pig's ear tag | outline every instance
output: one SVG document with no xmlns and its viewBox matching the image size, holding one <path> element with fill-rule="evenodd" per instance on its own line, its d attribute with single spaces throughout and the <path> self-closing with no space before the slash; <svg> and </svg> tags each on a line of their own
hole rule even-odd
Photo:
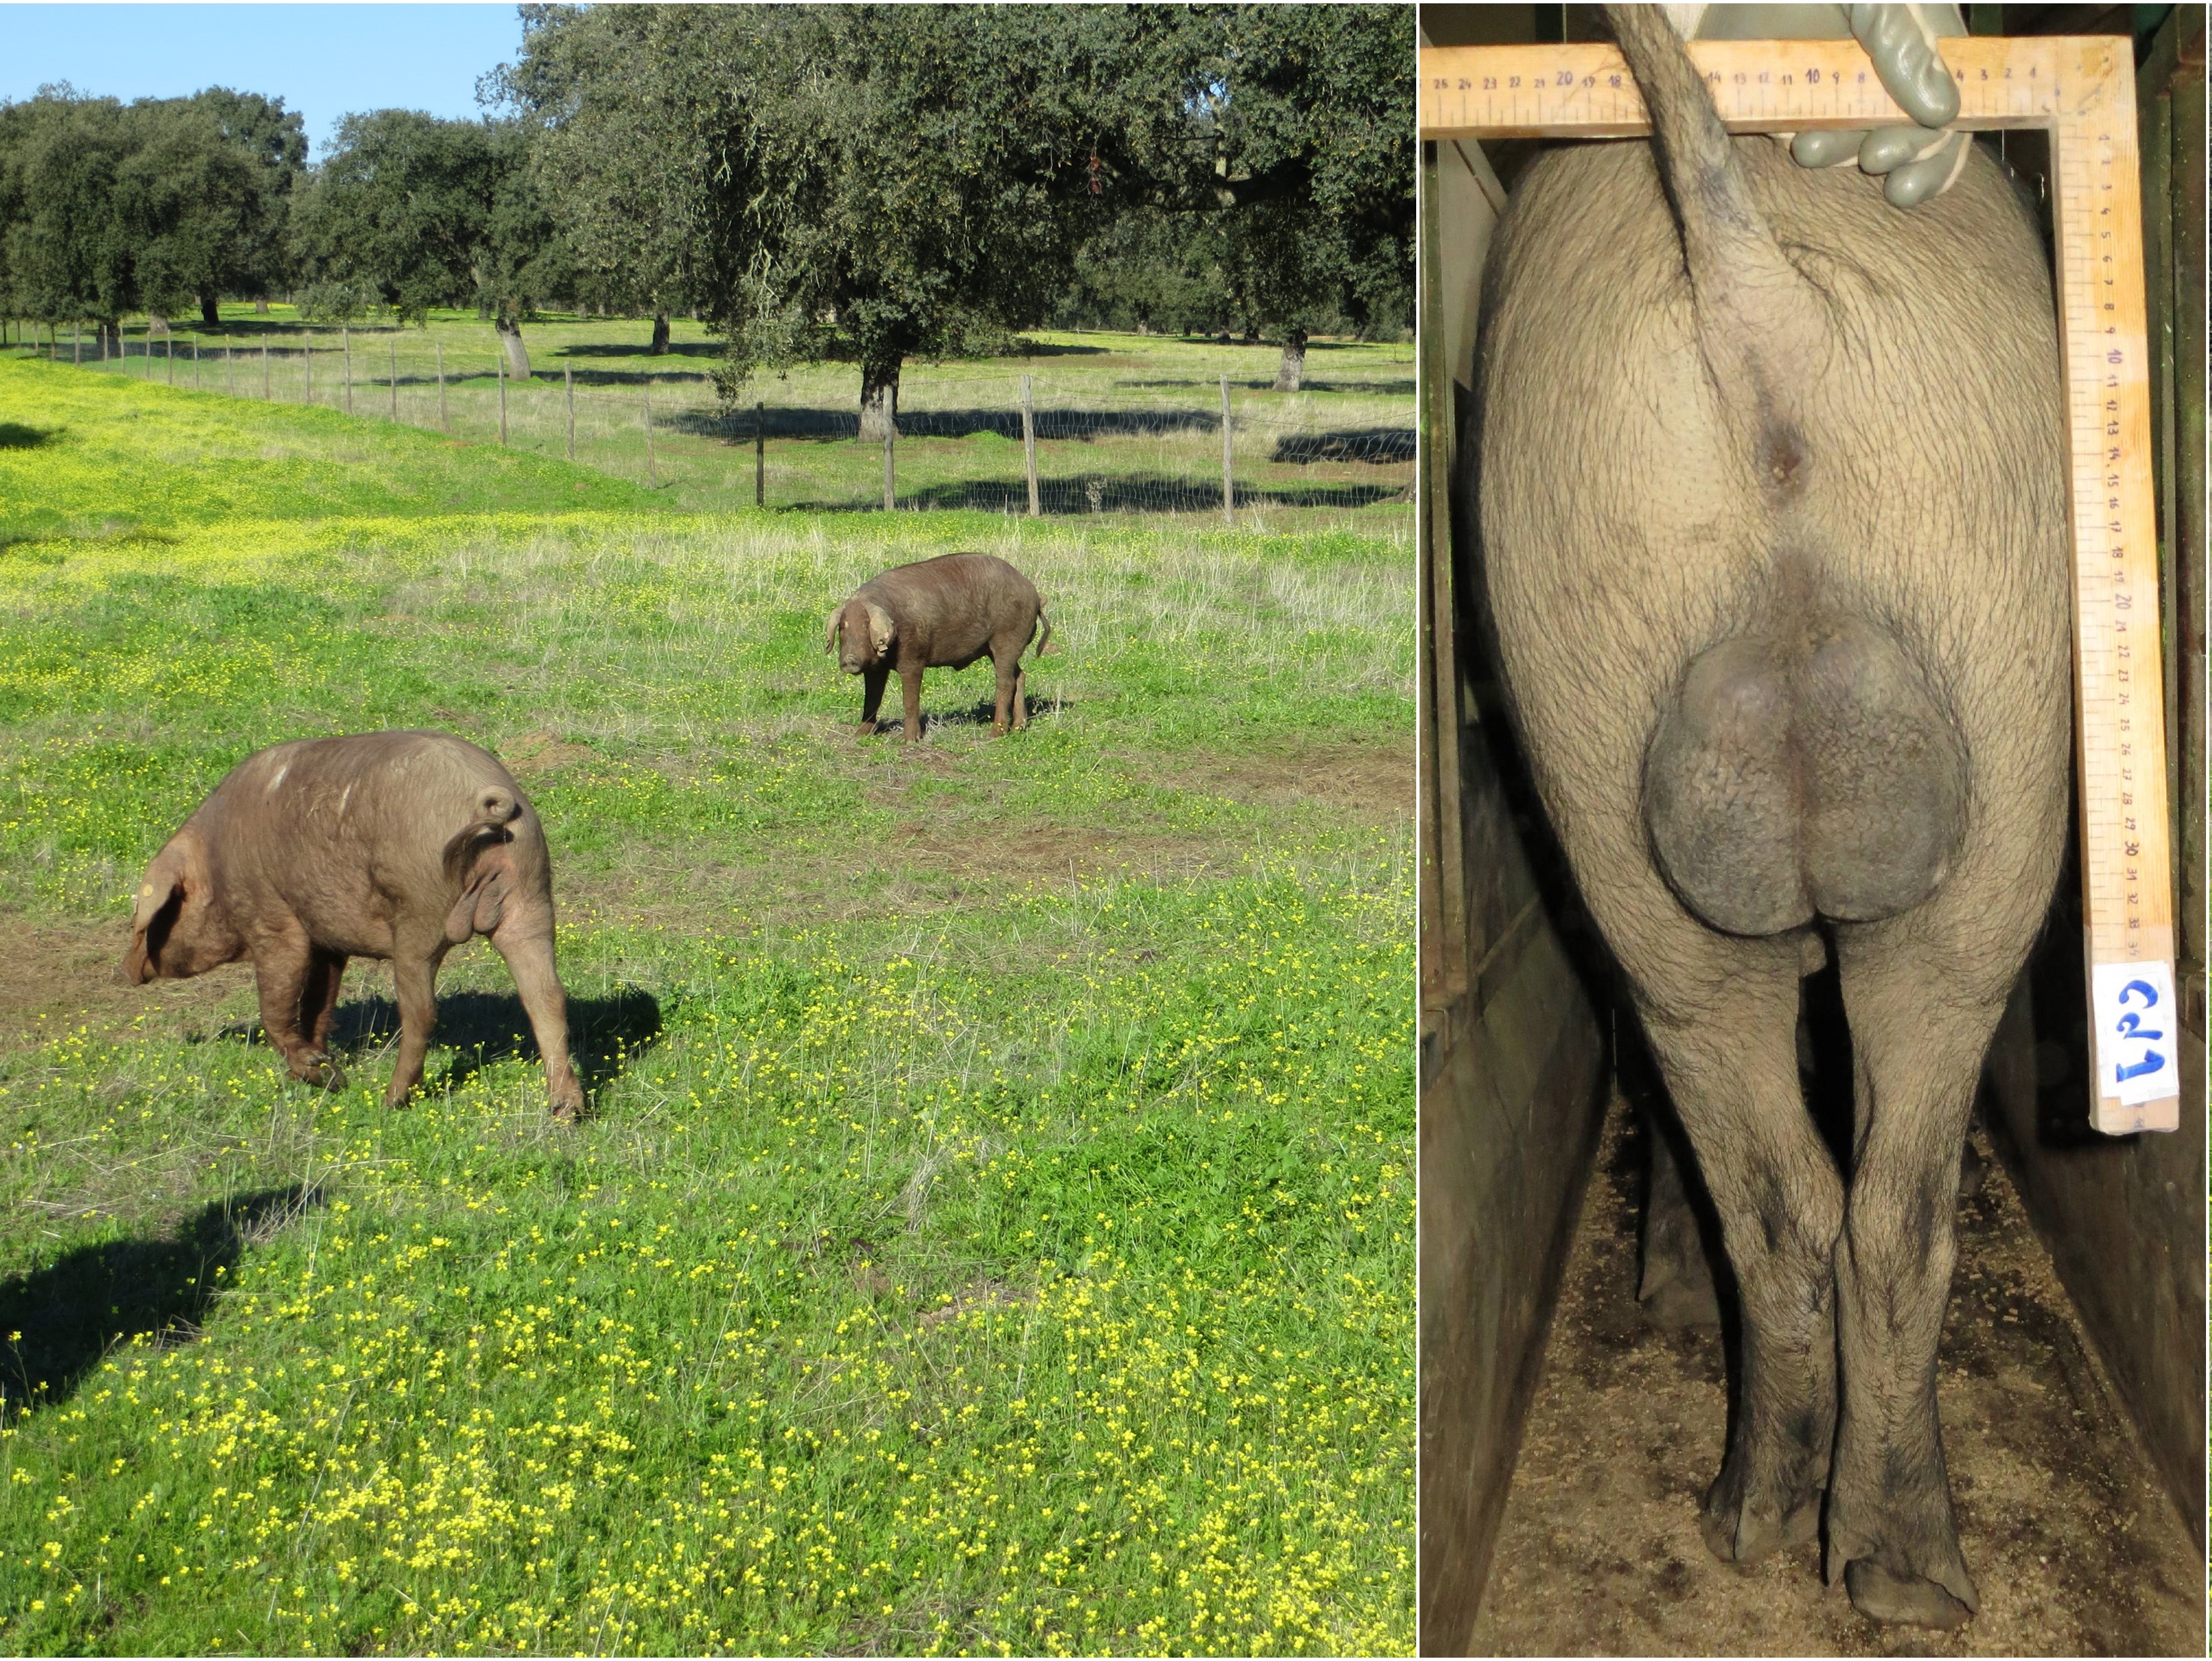
<svg viewBox="0 0 2212 1661">
<path fill-rule="evenodd" d="M 2181 1031 L 2170 962 L 2159 959 L 2092 965 L 2092 1005 L 2097 1081 L 2093 1120 L 2095 1129 L 2109 1135 L 2178 1129 L 2180 1089 L 2178 1066 Z"/>
</svg>

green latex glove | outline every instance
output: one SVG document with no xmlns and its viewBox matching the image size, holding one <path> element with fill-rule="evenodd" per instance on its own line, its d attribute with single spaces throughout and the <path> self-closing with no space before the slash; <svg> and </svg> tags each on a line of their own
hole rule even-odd
<svg viewBox="0 0 2212 1661">
<path fill-rule="evenodd" d="M 1956 5 L 1855 4 L 1850 8 L 1850 30 L 1866 50 L 1886 89 L 1917 125 L 1887 126 L 1872 131 L 1820 131 L 1797 134 L 1790 144 L 1792 157 L 1806 167 L 1829 167 L 1856 160 L 1864 172 L 1886 176 L 1885 198 L 1897 207 L 1908 208 L 1948 188 L 1963 166 L 1970 136 L 1947 131 L 1960 108 L 1957 88 L 1935 46 L 1940 32 L 1965 33 Z"/>
</svg>

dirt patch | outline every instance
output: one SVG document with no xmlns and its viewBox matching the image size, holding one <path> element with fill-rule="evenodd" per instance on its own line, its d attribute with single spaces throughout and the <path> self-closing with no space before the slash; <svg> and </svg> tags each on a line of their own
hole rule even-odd
<svg viewBox="0 0 2212 1661">
<path fill-rule="evenodd" d="M 1947 1656 L 2203 1655 L 2203 1562 L 2086 1340 L 2005 1171 L 1992 1161 L 1980 1192 L 1960 1204 L 1959 1260 L 1938 1366 L 1942 1430 L 1962 1547 L 1982 1596 L 1980 1614 L 1954 1634 L 1875 1626 L 1856 1614 L 1842 1589 L 1821 1585 L 1817 1545 L 1780 1555 L 1745 1573 L 1714 1560 L 1699 1538 L 1697 1506 L 1722 1457 L 1727 1406 L 1722 1342 L 1717 1331 L 1662 1333 L 1642 1327 L 1636 1302 L 1636 1160 L 1617 1116 L 1583 1208 L 1469 1653 L 1480 1654 Z"/>
<path fill-rule="evenodd" d="M 0 1049 L 22 1048 L 40 1042 L 66 1026 L 86 1025 L 95 1034 L 117 1037 L 143 1022 L 151 1024 L 164 1017 L 204 1017 L 252 978 L 249 965 L 234 965 L 192 980 L 134 987 L 117 980 L 116 970 L 129 940 L 128 919 L 120 917 L 102 922 L 33 922 L 17 914 L 0 916 L 0 936 L 9 943 L 0 957 Z"/>
<path fill-rule="evenodd" d="M 1164 776 L 1166 783 L 1249 803 L 1272 805 L 1318 802 L 1351 811 L 1363 819 L 1377 822 L 1411 818 L 1414 803 L 1415 769 L 1413 747 L 1409 741 L 1315 745 L 1286 751 L 1221 755 L 1188 764 Z"/>
<path fill-rule="evenodd" d="M 537 729 L 515 738 L 499 748 L 498 757 L 517 779 L 554 770 L 566 764 L 590 757 L 593 753 L 588 746 L 566 742 L 549 730 Z"/>
</svg>

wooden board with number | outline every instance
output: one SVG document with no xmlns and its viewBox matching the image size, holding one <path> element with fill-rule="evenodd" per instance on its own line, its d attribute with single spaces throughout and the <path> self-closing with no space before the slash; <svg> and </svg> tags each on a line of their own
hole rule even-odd
<svg viewBox="0 0 2212 1661">
<path fill-rule="evenodd" d="M 2069 506 L 2075 588 L 2075 677 L 2085 935 L 2094 1053 L 2092 1123 L 2111 1135 L 2178 1126 L 2179 1019 L 2172 973 L 2173 936 L 2147 338 L 2132 60 L 2126 37 L 1951 38 L 1939 46 L 1960 89 L 1962 128 L 2039 127 L 2051 131 L 2056 265 L 2069 423 Z M 1631 137 L 1650 131 L 1643 100 L 1618 51 L 1607 44 L 1422 49 L 1419 94 L 1422 138 Z M 1905 121 L 1855 40 L 1692 42 L 1690 51 L 1729 129 L 1746 132 L 1863 128 Z"/>
</svg>

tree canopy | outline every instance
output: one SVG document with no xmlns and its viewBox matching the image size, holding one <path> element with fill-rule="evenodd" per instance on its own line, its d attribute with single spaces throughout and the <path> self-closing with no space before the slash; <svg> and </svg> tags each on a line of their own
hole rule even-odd
<svg viewBox="0 0 2212 1661">
<path fill-rule="evenodd" d="M 496 323 L 515 374 L 529 374 L 519 326 L 544 301 L 568 287 L 547 212 L 532 175 L 527 137 L 515 122 L 449 119 L 396 108 L 348 116 L 341 122 L 332 153 L 316 167 L 297 211 L 295 243 L 308 305 L 339 317 L 371 305 L 390 307 L 402 320 L 420 320 L 433 306 L 475 305 Z"/>
<path fill-rule="evenodd" d="M 1283 345 L 1282 387 L 1298 385 L 1307 338 L 1320 330 L 1395 332 L 1412 315 L 1413 20 L 1401 5 L 524 5 L 521 52 L 480 82 L 481 120 L 382 109 L 344 117 L 330 153 L 309 169 L 299 119 L 276 100 L 225 89 L 127 106 L 57 88 L 0 110 L 0 289 L 18 316 L 112 319 L 136 307 L 159 313 L 290 285 L 310 312 L 340 318 L 375 307 L 418 319 L 433 306 L 473 304 L 496 322 L 515 371 L 527 374 L 520 324 L 556 301 L 652 314 L 658 350 L 674 309 L 702 316 L 726 344 L 716 378 L 732 398 L 750 376 L 808 359 L 857 364 L 864 433 L 894 432 L 900 369 L 908 359 L 984 352 L 1070 308 L 1166 326 L 1226 327 Z"/>
<path fill-rule="evenodd" d="M 223 294 L 264 295 L 286 277 L 289 201 L 307 149 L 300 119 L 278 100 L 217 87 L 185 99 L 143 100 L 129 105 L 55 86 L 28 100 L 0 106 L 0 278 L 10 310 L 45 321 L 91 318 L 105 326 L 138 308 L 161 316 L 196 305 L 209 321 Z"/>
</svg>

